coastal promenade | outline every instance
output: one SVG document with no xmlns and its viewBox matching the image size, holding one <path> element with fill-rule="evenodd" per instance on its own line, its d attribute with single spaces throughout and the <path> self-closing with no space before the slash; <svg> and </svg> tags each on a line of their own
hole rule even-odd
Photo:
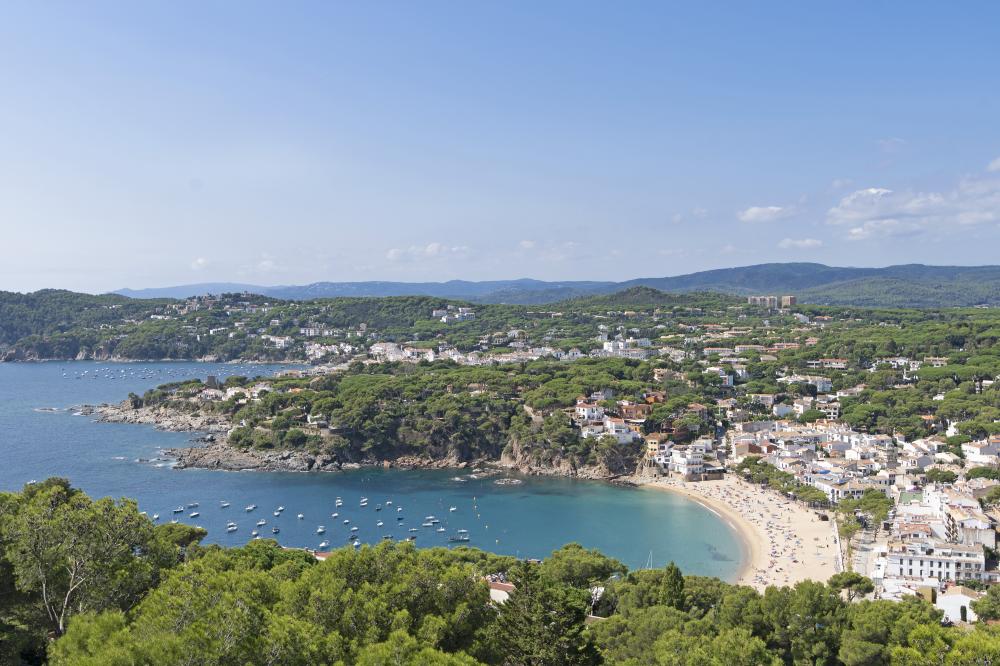
<svg viewBox="0 0 1000 666">
<path fill-rule="evenodd" d="M 740 535 L 748 552 L 737 582 L 761 590 L 770 585 L 792 585 L 801 580 L 825 581 L 838 571 L 838 557 L 834 521 L 824 521 L 813 511 L 770 490 L 749 484 L 731 475 L 720 481 L 686 482 L 670 478 L 640 480 L 643 487 L 681 494 L 699 503 L 728 522 Z"/>
</svg>

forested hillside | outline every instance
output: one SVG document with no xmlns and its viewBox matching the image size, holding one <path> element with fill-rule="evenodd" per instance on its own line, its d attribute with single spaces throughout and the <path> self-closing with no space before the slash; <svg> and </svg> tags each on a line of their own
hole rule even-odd
<svg viewBox="0 0 1000 666">
<path fill-rule="evenodd" d="M 618 561 L 570 543 L 536 564 L 465 547 L 418 549 L 407 543 L 335 550 L 322 562 L 306 551 L 281 549 L 274 541 L 260 540 L 235 549 L 199 545 L 204 532 L 181 525 L 153 525 L 131 501 L 92 500 L 63 480 L 52 479 L 0 497 L 0 663 L 105 666 L 140 664 L 241 665 L 499 665 L 564 666 L 608 664 L 635 666 L 778 666 L 784 664 L 951 666 L 993 663 L 1000 655 L 1000 635 L 986 624 L 964 629 L 942 627 L 941 612 L 916 596 L 901 602 L 857 600 L 871 589 L 871 581 L 853 573 L 836 574 L 827 583 L 809 581 L 759 592 L 710 578 L 683 575 L 673 564 L 630 572 Z M 983 620 L 1000 617 L 1000 596 L 992 592 L 974 607 Z M 505 603 L 491 602 L 487 579 L 509 581 L 515 587 Z"/>
</svg>

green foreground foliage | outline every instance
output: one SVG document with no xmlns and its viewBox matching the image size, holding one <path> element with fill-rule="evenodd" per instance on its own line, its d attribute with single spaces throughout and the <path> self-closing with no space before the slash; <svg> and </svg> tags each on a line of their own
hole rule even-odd
<svg viewBox="0 0 1000 666">
<path fill-rule="evenodd" d="M 93 500 L 56 478 L 0 497 L 0 663 L 108 666 L 143 664 L 297 664 L 582 665 L 607 663 L 642 666 L 826 664 L 931 666 L 992 663 L 1000 658 L 1000 632 L 987 625 L 966 630 L 940 626 L 941 613 L 919 598 L 900 602 L 856 600 L 871 590 L 871 582 L 855 574 L 838 574 L 827 584 L 810 581 L 760 592 L 711 578 L 682 575 L 676 566 L 629 572 L 618 561 L 571 543 L 538 564 L 467 548 L 416 549 L 409 543 L 336 550 L 322 563 L 305 551 L 285 550 L 269 539 L 233 549 L 198 545 L 203 533 L 176 525 L 153 526 L 130 501 Z M 517 586 L 505 604 L 491 602 L 485 576 L 501 574 Z"/>
</svg>

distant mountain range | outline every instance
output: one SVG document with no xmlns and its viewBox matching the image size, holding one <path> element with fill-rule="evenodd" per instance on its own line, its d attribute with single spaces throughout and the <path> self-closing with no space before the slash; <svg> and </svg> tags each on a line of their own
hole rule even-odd
<svg viewBox="0 0 1000 666">
<path fill-rule="evenodd" d="M 676 293 L 712 291 L 737 295 L 764 294 L 795 294 L 801 302 L 836 305 L 911 307 L 930 307 L 1000 305 L 1000 266 L 933 266 L 914 264 L 874 268 L 833 267 L 815 263 L 771 263 L 750 266 L 712 270 L 670 277 L 634 279 L 622 282 L 582 281 L 555 282 L 526 279 L 493 281 L 401 282 L 319 282 L 301 286 L 264 286 L 234 283 L 207 283 L 148 289 L 123 289 L 114 293 L 134 298 L 179 298 L 210 293 L 249 292 L 271 297 L 292 300 L 341 297 L 422 295 L 487 303 L 537 304 L 561 301 L 582 296 L 608 294 L 639 285 Z"/>
</svg>

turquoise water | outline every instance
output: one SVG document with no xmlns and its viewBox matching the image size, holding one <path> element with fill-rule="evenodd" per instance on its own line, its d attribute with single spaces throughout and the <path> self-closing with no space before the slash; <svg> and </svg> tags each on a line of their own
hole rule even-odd
<svg viewBox="0 0 1000 666">
<path fill-rule="evenodd" d="M 0 365 L 0 490 L 17 490 L 30 480 L 63 475 L 93 496 L 135 497 L 147 513 L 206 527 L 209 541 L 229 545 L 246 543 L 257 520 L 268 521 L 259 533 L 270 538 L 272 525 L 281 529 L 275 537 L 282 545 L 316 548 L 324 539 L 333 547 L 345 545 L 353 526 L 362 541 L 372 543 L 387 535 L 405 539 L 415 527 L 419 546 L 448 545 L 447 536 L 460 529 L 468 530 L 472 545 L 499 553 L 539 558 L 572 540 L 615 557 L 633 568 L 675 561 L 687 573 L 734 578 L 744 557 L 743 546 L 729 524 L 698 504 L 672 494 L 557 478 L 525 478 L 521 485 L 496 485 L 496 477 L 473 479 L 458 471 L 365 470 L 324 474 L 233 472 L 173 469 L 160 455 L 160 449 L 182 445 L 190 439 L 190 434 L 162 432 L 146 426 L 97 423 L 67 408 L 83 403 L 115 402 L 165 382 L 193 377 L 268 374 L 278 367 L 188 363 L 50 363 Z M 441 522 L 432 528 L 422 527 L 425 517 L 433 515 Z M 175 515 L 171 509 L 196 502 L 200 506 Z M 226 533 L 226 522 L 237 522 L 237 532 Z M 287 508 L 278 518 L 271 514 L 279 505 Z M 243 510 L 251 502 L 259 507 L 250 514 Z M 328 529 L 323 536 L 315 534 L 320 524 Z M 370 499 L 367 507 L 359 506 L 362 496 Z M 343 499 L 343 507 L 334 506 L 338 496 Z M 230 508 L 221 508 L 220 501 L 231 502 Z M 201 516 L 187 517 L 195 509 Z"/>
</svg>

